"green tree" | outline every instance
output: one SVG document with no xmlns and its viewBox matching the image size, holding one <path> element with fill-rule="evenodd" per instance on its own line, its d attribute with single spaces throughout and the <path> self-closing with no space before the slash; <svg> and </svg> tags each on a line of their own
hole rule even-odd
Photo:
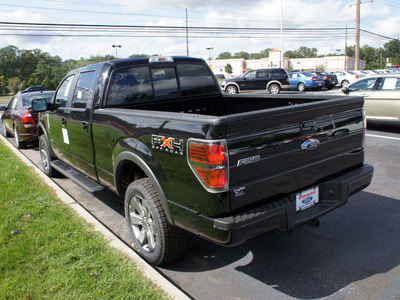
<svg viewBox="0 0 400 300">
<path fill-rule="evenodd" d="M 219 59 L 231 59 L 232 57 L 231 53 L 229 52 L 223 52 L 221 53 L 220 53 L 216 59 L 218 60 Z"/>
<path fill-rule="evenodd" d="M 16 76 L 18 76 L 18 48 L 14 46 L 8 46 L 0 49 L 0 75 L 4 76 L 5 80 L 7 80 Z"/>
<path fill-rule="evenodd" d="M 145 57 L 149 57 L 149 55 L 145 54 L 133 54 L 128 57 L 130 58 Z"/>
<path fill-rule="evenodd" d="M 26 80 L 23 80 L 21 84 L 21 90 L 24 90 L 28 87 L 27 84 Z"/>
<path fill-rule="evenodd" d="M 34 78 L 30 78 L 28 81 L 27 85 L 28 87 L 36 85 L 35 84 L 35 79 Z"/>
<path fill-rule="evenodd" d="M 12 88 L 13 95 L 14 94 L 18 93 L 21 82 L 19 78 L 17 77 L 11 77 L 13 78 L 9 78 L 7 81 L 8 85 Z"/>
<path fill-rule="evenodd" d="M 246 60 L 250 58 L 250 54 L 248 52 L 240 51 L 242 52 L 238 52 L 234 54 L 232 58 L 242 58 Z"/>
<path fill-rule="evenodd" d="M 295 55 L 293 51 L 289 50 L 290 51 L 287 51 L 284 53 L 284 57 L 293 58 L 295 58 Z"/>
<path fill-rule="evenodd" d="M 231 64 L 227 63 L 229 64 L 226 64 L 225 68 L 225 72 L 229 74 L 232 74 L 233 72 L 233 70 Z"/>
<path fill-rule="evenodd" d="M 400 63 L 400 40 L 398 39 L 394 39 L 384 44 L 384 48 L 386 52 L 386 56 L 389 58 L 391 63 L 399 65 Z"/>
<path fill-rule="evenodd" d="M 49 79 L 48 76 L 46 76 L 42 83 L 43 85 L 47 90 L 51 90 L 51 84 Z"/>
<path fill-rule="evenodd" d="M 51 83 L 51 90 L 56 90 L 58 86 L 59 82 L 57 78 L 54 78 Z"/>
<path fill-rule="evenodd" d="M 2 75 L 0 75 L 0 95 L 4 95 L 8 93 L 7 85 L 5 79 L 6 78 Z"/>
<path fill-rule="evenodd" d="M 41 80 L 40 82 L 39 78 L 36 77 L 34 82 L 34 86 L 41 85 Z"/>
<path fill-rule="evenodd" d="M 303 46 L 298 49 L 294 51 L 295 58 L 307 58 L 316 57 L 317 55 L 318 50 L 315 48 L 310 48 Z"/>
<path fill-rule="evenodd" d="M 325 71 L 325 66 L 323 65 L 319 65 L 316 67 L 316 71 Z"/>
</svg>

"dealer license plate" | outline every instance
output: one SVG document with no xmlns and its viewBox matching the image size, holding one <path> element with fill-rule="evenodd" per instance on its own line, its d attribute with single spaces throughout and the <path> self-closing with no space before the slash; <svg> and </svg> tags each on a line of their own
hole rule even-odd
<svg viewBox="0 0 400 300">
<path fill-rule="evenodd" d="M 303 192 L 296 194 L 296 211 L 302 211 L 307 209 L 315 205 L 319 200 L 319 190 L 318 186 L 311 188 L 303 191 Z"/>
</svg>

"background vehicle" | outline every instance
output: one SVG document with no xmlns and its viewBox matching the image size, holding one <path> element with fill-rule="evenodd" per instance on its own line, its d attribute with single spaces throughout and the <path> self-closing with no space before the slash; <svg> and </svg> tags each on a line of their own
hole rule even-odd
<svg viewBox="0 0 400 300">
<path fill-rule="evenodd" d="M 325 84 L 325 82 L 321 76 L 314 74 L 306 72 L 295 72 L 293 73 L 289 73 L 290 79 L 289 78 L 291 90 L 292 89 L 296 89 L 300 91 L 304 91 L 307 89 L 313 89 L 317 90 L 322 88 Z"/>
<path fill-rule="evenodd" d="M 40 91 L 44 91 L 47 89 L 42 85 L 38 85 L 40 86 L 33 86 L 29 87 L 23 91 L 21 91 L 21 93 L 34 92 Z"/>
<path fill-rule="evenodd" d="M 361 76 L 358 75 L 349 71 L 334 71 L 329 73 L 336 75 L 337 76 L 338 84 L 340 87 L 346 86 L 354 82 L 360 78 Z"/>
<path fill-rule="evenodd" d="M 273 94 L 277 94 L 283 89 L 290 89 L 289 78 L 287 73 L 284 69 L 278 68 L 272 68 L 270 69 L 266 69 L 252 70 L 247 72 L 240 77 L 236 78 L 223 80 L 221 83 L 221 88 L 228 94 L 236 94 L 242 91 L 251 90 L 266 90 Z"/>
<path fill-rule="evenodd" d="M 216 80 L 205 60 L 189 57 L 143 57 L 101 63 L 74 70 L 66 75 L 48 107 L 44 98 L 33 102 L 34 111 L 42 111 L 38 127 L 40 153 L 44 171 L 50 176 L 57 170 L 93 193 L 107 187 L 123 197 L 127 224 L 136 251 L 149 262 L 156 265 L 166 263 L 182 255 L 185 248 L 185 230 L 222 245 L 236 245 L 263 233 L 275 230 L 283 232 L 308 223 L 346 203 L 350 195 L 368 186 L 372 178 L 373 168 L 364 164 L 364 141 L 363 97 L 353 97 L 290 95 L 223 95 Z"/>
<path fill-rule="evenodd" d="M 46 92 L 39 92 L 19 93 L 14 96 L 10 101 L 2 116 L 2 123 L 4 132 L 6 136 L 14 136 L 16 140 L 17 148 L 24 148 L 27 142 L 37 140 L 37 132 L 38 114 L 31 111 L 31 104 L 32 100 L 44 98 L 49 103 L 55 91 L 48 91 Z"/>
<path fill-rule="evenodd" d="M 321 71 L 312 71 L 308 72 L 322 77 L 325 82 L 325 85 L 324 85 L 327 89 L 331 89 L 335 86 L 336 86 L 338 82 L 337 77 L 336 75 Z"/>
<path fill-rule="evenodd" d="M 400 126 L 400 74 L 390 74 L 371 76 L 362 79 L 342 89 L 345 94 L 350 95 L 362 96 L 365 100 L 365 109 L 366 117 L 369 123 L 386 124 Z"/>
</svg>

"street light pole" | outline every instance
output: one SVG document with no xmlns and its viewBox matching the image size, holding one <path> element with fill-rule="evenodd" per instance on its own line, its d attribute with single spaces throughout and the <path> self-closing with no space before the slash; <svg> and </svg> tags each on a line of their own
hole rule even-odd
<svg viewBox="0 0 400 300">
<path fill-rule="evenodd" d="M 209 54 L 209 59 L 208 57 L 209 63 L 209 65 L 211 60 L 210 51 L 214 48 L 212 47 L 207 47 L 206 50 L 208 50 Z"/>
<path fill-rule="evenodd" d="M 116 49 L 116 59 L 117 57 L 117 49 L 122 47 L 120 46 L 122 45 L 112 45 L 112 47 Z"/>
</svg>

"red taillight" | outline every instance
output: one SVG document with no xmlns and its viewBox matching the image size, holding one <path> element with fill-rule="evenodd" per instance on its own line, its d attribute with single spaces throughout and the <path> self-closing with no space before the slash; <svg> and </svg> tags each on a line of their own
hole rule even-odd
<svg viewBox="0 0 400 300">
<path fill-rule="evenodd" d="M 328 78 L 328 76 L 323 77 L 324 80 L 327 80 Z"/>
<path fill-rule="evenodd" d="M 355 78 L 358 79 L 360 77 L 357 75 L 355 75 Z"/>
<path fill-rule="evenodd" d="M 22 118 L 22 123 L 29 123 L 34 124 L 36 123 L 30 111 L 26 111 Z"/>
<path fill-rule="evenodd" d="M 197 140 L 191 139 L 188 142 L 188 163 L 194 173 L 202 185 L 210 192 L 216 193 L 228 190 L 229 167 L 228 162 L 226 142 L 224 140 L 218 141 Z"/>
<path fill-rule="evenodd" d="M 313 81 L 318 79 L 316 77 L 312 77 L 311 80 Z"/>
</svg>

